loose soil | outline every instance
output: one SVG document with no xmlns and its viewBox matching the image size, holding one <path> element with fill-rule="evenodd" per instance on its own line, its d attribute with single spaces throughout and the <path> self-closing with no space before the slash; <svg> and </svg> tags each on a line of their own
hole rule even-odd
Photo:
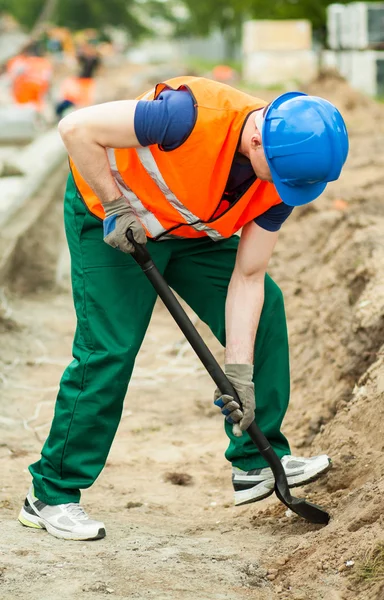
<svg viewBox="0 0 384 600">
<path fill-rule="evenodd" d="M 120 426 L 105 469 L 94 486 L 83 493 L 82 502 L 93 517 L 105 520 L 108 537 L 93 543 L 59 541 L 42 531 L 23 528 L 15 519 L 30 482 L 27 465 L 36 460 L 49 429 L 58 382 L 64 368 L 71 358 L 71 345 L 75 322 L 69 285 L 69 264 L 61 227 L 61 201 L 58 197 L 47 222 L 59 224 L 55 241 L 49 238 L 50 265 L 40 257 L 37 267 L 31 252 L 24 253 L 25 261 L 1 296 L 0 419 L 0 512 L 1 516 L 0 595 L 1 600 L 48 600 L 148 598 L 182 600 L 384 600 L 383 565 L 377 564 L 384 553 L 375 551 L 376 569 L 370 569 L 370 551 L 383 547 L 384 469 L 383 449 L 384 385 L 384 244 L 383 171 L 384 159 L 383 108 L 351 90 L 343 81 L 329 75 L 311 85 L 310 91 L 334 100 L 343 111 L 351 134 L 351 154 L 342 176 L 316 203 L 296 210 L 284 226 L 269 270 L 285 293 L 291 345 L 292 400 L 284 426 L 295 454 L 309 456 L 324 451 L 333 456 L 334 468 L 320 480 L 296 492 L 328 508 L 333 518 L 327 527 L 313 526 L 288 513 L 274 497 L 254 505 L 236 508 L 232 504 L 230 465 L 223 458 L 226 443 L 221 417 L 212 406 L 213 386 L 162 305 L 157 305 L 146 339 L 138 358 Z M 201 323 L 197 325 L 221 361 L 223 351 Z M 57 266 L 52 273 L 52 248 Z"/>
</svg>

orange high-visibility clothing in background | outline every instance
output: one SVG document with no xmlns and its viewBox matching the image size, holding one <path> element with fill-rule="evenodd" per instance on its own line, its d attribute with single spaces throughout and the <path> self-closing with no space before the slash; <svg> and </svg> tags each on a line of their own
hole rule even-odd
<svg viewBox="0 0 384 600">
<path fill-rule="evenodd" d="M 10 60 L 7 66 L 7 71 L 12 81 L 12 91 L 15 101 L 20 104 L 29 103 L 34 103 L 40 109 L 43 104 L 45 95 L 48 91 L 52 74 L 52 66 L 49 60 L 45 57 L 20 55 Z"/>
<path fill-rule="evenodd" d="M 155 89 L 139 98 L 149 101 L 156 98 L 165 89 L 188 89 L 194 98 L 196 119 L 191 133 L 178 148 L 167 152 L 155 145 L 133 149 L 106 149 L 112 173 L 118 186 L 133 208 L 151 239 L 166 239 L 170 237 L 184 237 L 188 238 L 208 236 L 215 240 L 231 236 L 247 223 L 281 201 L 273 184 L 256 179 L 234 204 L 223 204 L 223 196 L 247 116 L 253 111 L 266 105 L 263 101 L 223 84 L 202 78 L 188 77 L 179 77 L 157 85 Z M 71 159 L 71 168 L 77 188 L 90 211 L 99 218 L 104 218 L 104 211 L 100 201 L 82 177 Z"/>
<path fill-rule="evenodd" d="M 94 100 L 95 80 L 91 78 L 69 77 L 62 82 L 60 89 L 60 97 L 62 100 L 66 100 L 77 106 L 87 106 L 92 104 Z"/>
</svg>

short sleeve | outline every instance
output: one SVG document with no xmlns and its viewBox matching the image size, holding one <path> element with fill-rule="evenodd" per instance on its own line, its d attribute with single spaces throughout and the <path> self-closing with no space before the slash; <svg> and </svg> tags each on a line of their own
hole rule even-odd
<svg viewBox="0 0 384 600">
<path fill-rule="evenodd" d="M 283 203 L 281 203 L 271 207 L 264 213 L 255 218 L 254 221 L 262 228 L 268 231 L 274 232 L 280 230 L 282 225 L 292 212 L 293 208 L 292 206 L 289 206 Z"/>
<path fill-rule="evenodd" d="M 138 102 L 135 112 L 134 122 L 135 134 L 141 146 L 147 146 L 155 144 L 159 145 L 166 150 L 171 150 L 176 148 L 182 144 L 192 131 L 195 121 L 195 112 L 194 101 L 188 90 L 164 90 L 156 100 L 146 101 L 142 100 Z"/>
</svg>

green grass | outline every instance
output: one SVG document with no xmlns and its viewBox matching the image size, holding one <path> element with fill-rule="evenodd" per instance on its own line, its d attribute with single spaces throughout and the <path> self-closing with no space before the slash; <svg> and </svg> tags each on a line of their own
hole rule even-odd
<svg viewBox="0 0 384 600">
<path fill-rule="evenodd" d="M 360 580 L 369 581 L 379 581 L 384 580 L 384 542 L 379 542 L 371 551 L 367 552 L 357 570 L 356 575 Z"/>
</svg>

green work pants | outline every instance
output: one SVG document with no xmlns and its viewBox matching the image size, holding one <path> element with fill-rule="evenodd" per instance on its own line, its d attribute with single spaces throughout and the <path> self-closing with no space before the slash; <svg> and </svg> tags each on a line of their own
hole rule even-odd
<svg viewBox="0 0 384 600">
<path fill-rule="evenodd" d="M 73 180 L 70 175 L 65 196 L 65 227 L 71 255 L 73 295 L 77 318 L 77 325 L 73 348 L 73 360 L 62 376 L 51 429 L 42 451 L 41 459 L 30 466 L 37 498 L 46 503 L 55 504 L 80 501 L 80 490 L 92 485 L 104 466 L 121 417 L 124 400 L 136 357 L 146 332 L 156 300 L 156 293 L 132 257 L 103 243 L 102 223 L 88 212 L 76 191 Z M 211 329 L 220 342 L 225 346 L 225 304 L 228 286 L 234 266 L 239 238 L 234 237 L 215 243 L 208 239 L 178 239 L 159 242 L 148 241 L 148 248 L 157 266 L 169 284 Z M 265 300 L 256 339 L 254 378 L 256 397 L 256 420 L 280 458 L 291 451 L 280 429 L 289 401 L 289 367 L 287 333 L 282 293 L 270 277 L 265 278 Z M 234 466 L 247 470 L 267 466 L 246 432 L 240 439 L 233 436 L 230 425 L 224 422 L 229 444 L 225 456 Z"/>
</svg>

